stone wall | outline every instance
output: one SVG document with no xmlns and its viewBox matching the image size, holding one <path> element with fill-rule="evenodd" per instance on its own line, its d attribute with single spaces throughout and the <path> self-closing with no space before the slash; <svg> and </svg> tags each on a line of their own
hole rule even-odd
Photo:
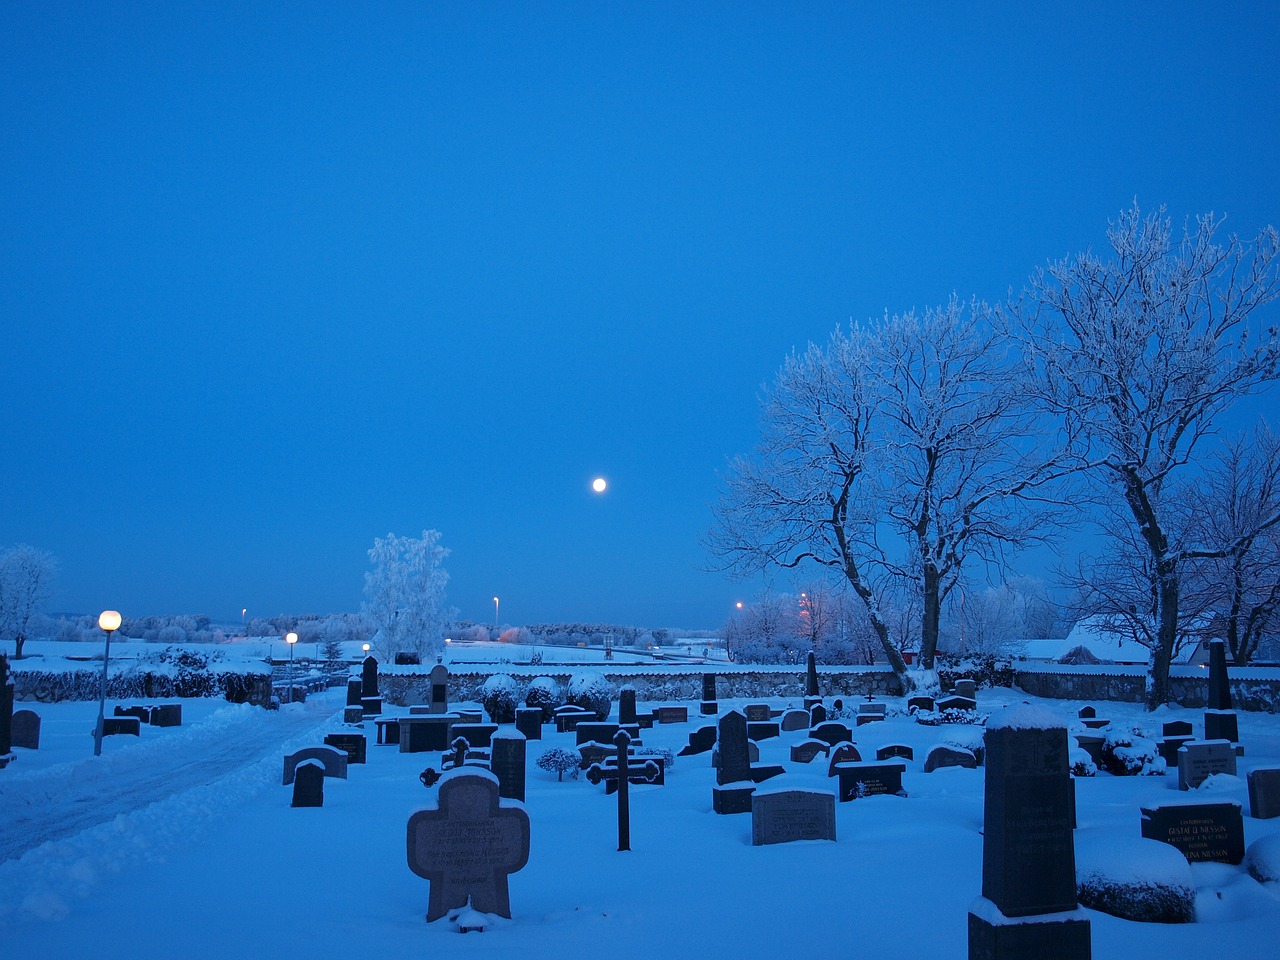
<svg viewBox="0 0 1280 960">
<path fill-rule="evenodd" d="M 1105 665 L 1060 666 L 1056 665 L 1033 666 L 1023 663 L 1015 667 L 1015 686 L 1034 696 L 1058 699 L 1139 702 L 1145 700 L 1146 667 Z M 1228 672 L 1234 709 L 1276 713 L 1280 709 L 1280 671 L 1275 668 L 1230 667 Z M 1171 671 L 1170 684 L 1173 702 L 1188 708 L 1203 708 L 1207 706 L 1208 692 L 1207 671 L 1199 668 L 1175 668 Z"/>
</svg>

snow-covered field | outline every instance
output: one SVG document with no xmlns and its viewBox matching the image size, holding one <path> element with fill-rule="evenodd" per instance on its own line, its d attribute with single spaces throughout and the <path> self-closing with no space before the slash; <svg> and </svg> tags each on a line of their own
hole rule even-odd
<svg viewBox="0 0 1280 960">
<path fill-rule="evenodd" d="M 905 742 L 916 749 L 903 780 L 909 797 L 871 797 L 837 805 L 837 840 L 753 847 L 750 815 L 718 816 L 712 810 L 710 754 L 678 758 L 664 785 L 632 787 L 631 852 L 617 852 L 615 799 L 584 780 L 558 782 L 533 764 L 552 745 L 573 749 L 571 733 L 529 742 L 526 809 L 532 823 L 529 864 L 509 879 L 513 918 L 481 934 L 458 935 L 446 922 L 424 923 L 429 886 L 406 866 L 406 821 L 431 795 L 417 775 L 440 757 L 377 746 L 370 722 L 368 764 L 351 766 L 348 780 L 326 780 L 323 809 L 291 809 L 291 787 L 280 786 L 283 755 L 340 730 L 344 692 L 337 689 L 275 712 L 214 701 L 184 701 L 184 725 L 106 739 L 102 758 L 91 756 L 96 703 L 32 704 L 43 718 L 42 744 L 0 772 L 0 942 L 7 957 L 210 958 L 419 958 L 441 952 L 451 956 L 780 958 L 789 957 L 963 958 L 967 952 L 966 917 L 981 888 L 982 769 L 920 770 L 930 745 L 978 728 L 921 726 L 902 715 L 855 730 L 864 758 L 886 742 Z M 1198 891 L 1196 924 L 1144 925 L 1090 911 L 1094 958 L 1272 958 L 1280 941 L 1280 889 L 1255 882 L 1242 868 L 1207 863 L 1190 868 Z M 1179 797 L 1175 776 L 1120 778 L 1102 774 L 1079 782 L 1077 848 L 1139 837 L 1139 806 Z M 1246 843 L 1280 832 L 1280 820 L 1251 820 L 1243 774 L 1254 766 L 1280 766 L 1280 716 L 1241 714 L 1241 737 L 1248 750 L 1238 778 L 1218 776 L 1201 788 L 1206 800 L 1236 799 L 1244 806 Z M 807 766 L 789 762 L 789 747 L 803 732 L 761 743 L 761 763 L 783 763 L 789 772 L 764 786 L 833 789 L 822 758 Z M 1099 715 L 1156 731 L 1162 720 L 1186 719 L 1201 728 L 1201 712 L 1173 709 L 1146 716 L 1134 705 L 1098 703 Z M 691 722 L 646 731 L 645 743 L 678 750 L 701 721 L 692 703 Z M 981 691 L 981 708 L 986 711 L 1026 699 L 1013 691 Z M 1036 701 L 1069 720 L 1080 703 Z M 746 702 L 721 701 L 722 711 Z"/>
</svg>

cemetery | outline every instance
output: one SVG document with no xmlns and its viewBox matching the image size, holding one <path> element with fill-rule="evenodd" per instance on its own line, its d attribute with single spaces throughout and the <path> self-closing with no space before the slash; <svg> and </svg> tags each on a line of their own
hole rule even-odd
<svg viewBox="0 0 1280 960">
<path fill-rule="evenodd" d="M 618 957 L 652 957 L 651 929 L 673 953 L 744 957 L 847 954 L 848 925 L 856 922 L 859 953 L 881 957 L 1128 957 L 1147 950 L 1168 958 L 1199 957 L 1213 949 L 1248 958 L 1280 936 L 1280 722 L 1274 714 L 1234 709 L 1229 692 L 1211 679 L 1212 706 L 1168 707 L 1148 715 L 1136 703 L 1047 699 L 963 679 L 929 703 L 885 694 L 824 698 L 811 667 L 793 673 L 791 695 L 726 696 L 738 686 L 706 673 L 684 699 L 650 700 L 644 683 L 613 687 L 602 705 L 597 681 L 577 683 L 595 698 L 565 705 L 571 682 L 495 681 L 501 702 L 484 703 L 441 664 L 409 703 L 366 661 L 345 681 L 274 710 L 213 698 L 109 704 L 113 719 L 134 723 L 129 735 L 108 737 L 101 758 L 90 757 L 95 703 L 15 701 L 0 722 L 8 765 L 1 771 L 0 936 L 22 956 L 125 955 L 172 949 L 185 957 L 277 956 L 276 944 L 305 942 L 307 957 L 335 958 L 353 943 L 373 943 L 382 957 L 413 957 L 444 949 L 484 957 L 594 953 L 605 937 Z"/>
</svg>

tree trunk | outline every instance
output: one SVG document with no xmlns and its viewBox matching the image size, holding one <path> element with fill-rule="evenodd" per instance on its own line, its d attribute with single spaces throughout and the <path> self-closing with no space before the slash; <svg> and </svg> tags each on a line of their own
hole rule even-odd
<svg viewBox="0 0 1280 960">
<path fill-rule="evenodd" d="M 14 638 L 14 644 L 15 648 L 14 653 L 14 659 L 17 660 L 23 659 L 23 651 L 27 637 L 23 633 Z"/>
<path fill-rule="evenodd" d="M 930 671 L 934 670 L 939 635 L 940 613 L 940 576 L 936 566 L 931 563 L 925 563 L 923 571 L 923 606 L 921 632 L 920 665 L 922 670 Z"/>
<path fill-rule="evenodd" d="M 1156 570 L 1158 610 L 1156 646 L 1152 652 L 1148 674 L 1145 706 L 1149 711 L 1168 703 L 1171 694 L 1169 676 L 1173 653 L 1177 637 L 1179 596 L 1177 566 L 1175 560 L 1165 557 L 1157 561 Z"/>
</svg>

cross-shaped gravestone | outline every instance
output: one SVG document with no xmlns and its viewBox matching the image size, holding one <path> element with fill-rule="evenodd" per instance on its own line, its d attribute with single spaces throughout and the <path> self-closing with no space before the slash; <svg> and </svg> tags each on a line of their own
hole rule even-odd
<svg viewBox="0 0 1280 960">
<path fill-rule="evenodd" d="M 521 869 L 527 861 L 529 850 L 529 818 L 521 805 L 513 801 L 500 801 L 497 778 L 491 773 L 474 767 L 451 771 L 441 778 L 436 807 L 418 811 L 409 818 L 407 829 L 407 853 L 409 869 L 430 882 L 427 922 L 443 917 L 449 910 L 466 906 L 469 898 L 473 910 L 511 918 L 507 875 Z"/>
<path fill-rule="evenodd" d="M 625 730 L 619 730 L 613 739 L 616 749 L 616 765 L 606 766 L 594 762 L 587 772 L 587 779 L 594 784 L 610 780 L 616 782 L 618 799 L 618 851 L 629 851 L 629 777 L 640 774 L 650 781 L 654 780 L 660 772 L 656 762 L 650 759 L 633 771 L 630 766 L 628 753 L 631 737 Z"/>
</svg>

